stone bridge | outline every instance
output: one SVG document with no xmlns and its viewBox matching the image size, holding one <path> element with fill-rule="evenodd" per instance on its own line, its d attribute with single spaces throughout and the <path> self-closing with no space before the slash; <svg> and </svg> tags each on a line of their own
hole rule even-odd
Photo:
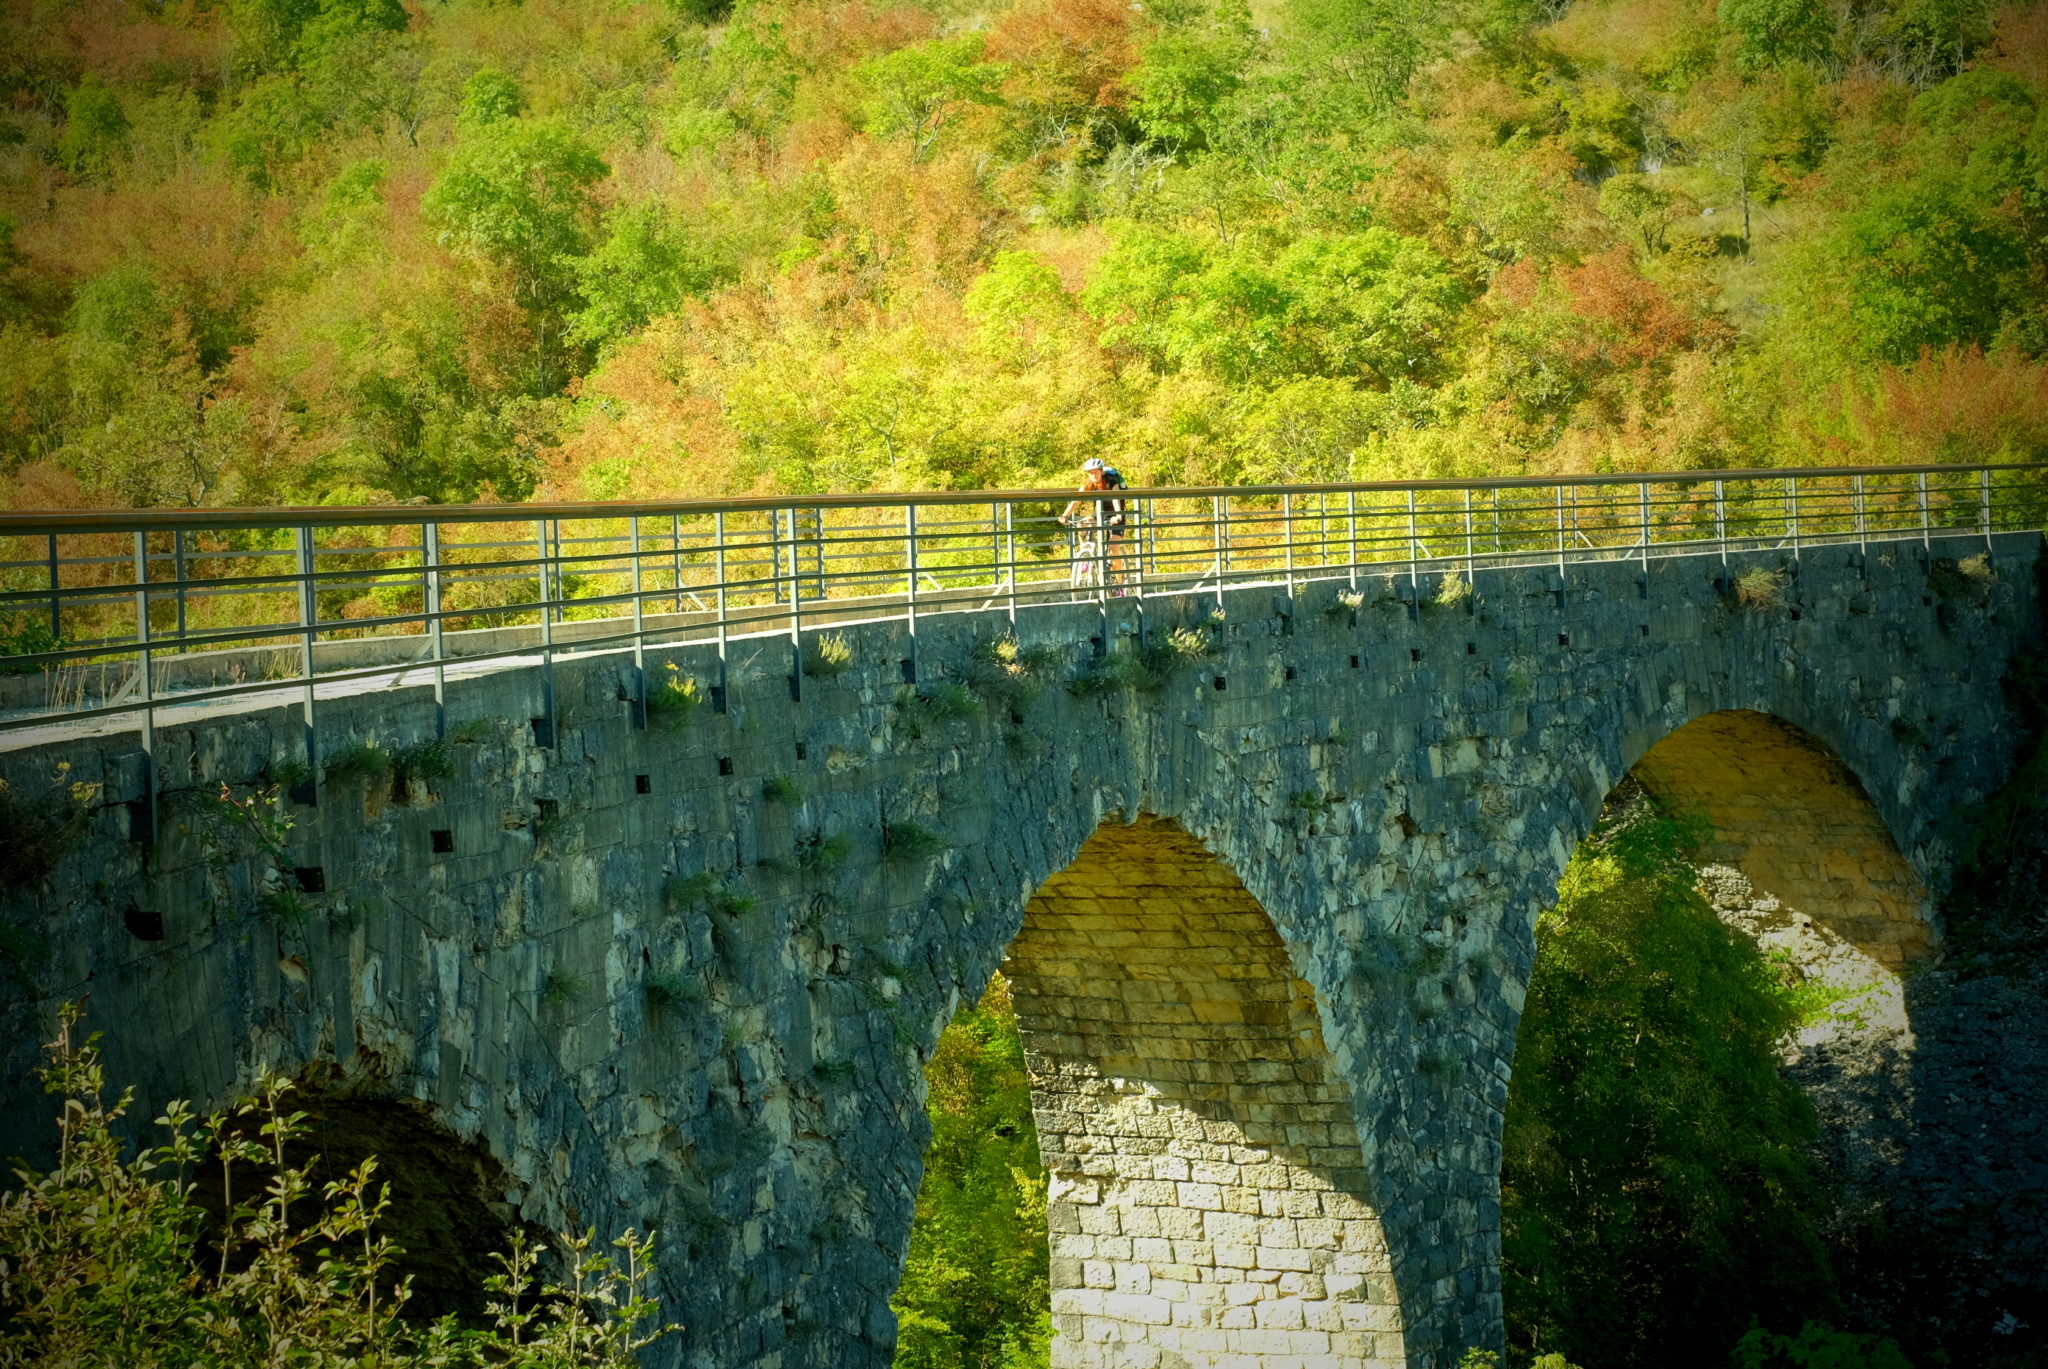
<svg viewBox="0 0 2048 1369">
<path fill-rule="evenodd" d="M 950 1014 L 1004 968 L 1024 1027 L 1049 1190 L 1057 1364 L 1068 1366 L 1442 1366 L 1501 1339 L 1498 1178 L 1502 1116 L 1540 907 L 1624 776 L 1712 819 L 1718 857 L 1893 966 L 1940 953 L 1933 911 L 1971 807 L 2002 781 L 2016 741 L 2000 692 L 2008 659 L 2037 647 L 2039 533 L 2017 532 L 1494 569 L 1379 568 L 1355 581 L 1265 583 L 1039 608 L 1014 620 L 999 607 L 844 626 L 845 659 L 791 687 L 787 655 L 766 636 L 717 645 L 648 646 L 644 668 L 723 683 L 717 702 L 643 719 L 627 653 L 521 666 L 322 701 L 324 753 L 373 742 L 390 754 L 445 734 L 447 763 L 328 780 L 275 851 L 223 818 L 218 792 L 255 793 L 301 743 L 300 708 L 276 702 L 157 726 L 148 774 L 134 733 L 55 729 L 0 755 L 19 793 L 51 775 L 103 785 L 88 835 L 40 885 L 5 891 L 5 918 L 46 952 L 18 958 L 6 996 L 2 1150 L 35 1154 L 49 1131 L 31 1073 L 58 1001 L 80 998 L 145 1118 L 174 1096 L 217 1104 L 267 1066 L 294 1074 L 328 1150 L 378 1149 L 398 1190 L 398 1233 L 435 1270 L 427 1292 L 460 1306 L 467 1262 L 508 1224 L 659 1232 L 658 1296 L 681 1331 L 647 1354 L 650 1365 L 831 1369 L 884 1365 L 927 1129 L 921 1068 Z M 1738 576 L 1760 568 L 1771 592 L 1739 594 Z M 153 783 L 161 819 L 131 822 Z"/>
</svg>

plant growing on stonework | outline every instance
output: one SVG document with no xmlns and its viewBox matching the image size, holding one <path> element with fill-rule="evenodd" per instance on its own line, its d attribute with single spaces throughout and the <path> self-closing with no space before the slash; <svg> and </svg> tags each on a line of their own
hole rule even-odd
<svg viewBox="0 0 2048 1369">
<path fill-rule="evenodd" d="M 765 780 L 763 786 L 763 796 L 766 801 L 787 806 L 798 803 L 802 797 L 801 791 L 793 779 L 786 776 L 772 776 Z"/>
<path fill-rule="evenodd" d="M 814 834 L 798 842 L 795 853 L 795 859 L 799 870 L 809 874 L 825 874 L 837 869 L 844 861 L 849 853 L 849 844 L 843 835 Z"/>
<path fill-rule="evenodd" d="M 703 702 L 703 694 L 694 678 L 683 676 L 677 666 L 672 662 L 666 664 L 664 671 L 647 690 L 645 706 L 648 719 L 665 732 L 673 732 L 685 725 L 698 706 Z"/>
<path fill-rule="evenodd" d="M 842 633 L 824 633 L 812 638 L 806 645 L 802 657 L 802 671 L 807 677 L 831 679 L 837 676 L 852 666 L 854 657 L 851 645 Z"/>
<path fill-rule="evenodd" d="M 1339 589 L 1325 604 L 1322 611 L 1329 618 L 1343 618 L 1355 613 L 1366 604 L 1363 592 L 1353 589 Z"/>
<path fill-rule="evenodd" d="M 883 831 L 883 851 L 892 860 L 915 863 L 931 859 L 949 845 L 942 836 L 928 827 L 913 820 L 904 820 L 885 824 Z"/>
<path fill-rule="evenodd" d="M 1425 606 L 1440 611 L 1445 611 L 1465 607 L 1473 597 L 1473 585 L 1459 574 L 1453 573 L 1444 577 L 1434 594 L 1425 602 Z"/>
<path fill-rule="evenodd" d="M 920 739 L 946 724 L 973 716 L 980 709 L 981 703 L 966 686 L 957 681 L 947 680 L 920 691 L 906 685 L 898 691 L 896 702 L 897 722 L 911 739 Z"/>
<path fill-rule="evenodd" d="M 432 738 L 393 751 L 391 759 L 394 778 L 394 794 L 403 799 L 410 797 L 411 787 L 415 781 L 444 779 L 454 775 L 453 758 L 448 742 L 440 738 Z"/>
<path fill-rule="evenodd" d="M 323 766 L 324 779 L 330 784 L 347 784 L 368 787 L 382 780 L 390 774 L 392 766 L 391 754 L 373 740 L 344 747 L 329 756 Z"/>
<path fill-rule="evenodd" d="M 1052 645 L 1023 646 L 1013 634 L 976 642 L 970 652 L 969 663 L 961 681 L 975 694 L 991 703 L 1016 708 L 1024 706 L 1037 696 L 1050 672 L 1055 669 L 1065 653 Z"/>
<path fill-rule="evenodd" d="M 1752 612 L 1765 612 L 1784 607 L 1788 600 L 1788 579 L 1783 570 L 1753 567 L 1735 578 L 1734 587 L 1735 600 L 1745 609 Z"/>
</svg>

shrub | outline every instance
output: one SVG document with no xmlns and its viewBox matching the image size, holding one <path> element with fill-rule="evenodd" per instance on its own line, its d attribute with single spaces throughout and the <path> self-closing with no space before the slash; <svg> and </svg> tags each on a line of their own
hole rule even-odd
<svg viewBox="0 0 2048 1369">
<path fill-rule="evenodd" d="M 412 783 L 416 781 L 449 778 L 454 770 L 451 749 L 445 740 L 435 737 L 395 751 L 391 758 L 394 780 L 394 793 L 402 799 L 410 796 Z"/>
<path fill-rule="evenodd" d="M 700 871 L 697 875 L 687 877 L 673 876 L 664 885 L 664 897 L 671 907 L 685 911 L 708 911 L 734 917 L 750 911 L 756 906 L 754 899 L 707 871 Z"/>
<path fill-rule="evenodd" d="M 1364 606 L 1365 596 L 1361 591 L 1350 589 L 1339 589 L 1325 605 L 1322 611 L 1326 616 L 1333 618 L 1343 618 L 1355 613 Z"/>
<path fill-rule="evenodd" d="M 853 650 L 845 636 L 838 633 L 825 633 L 814 637 L 806 644 L 802 654 L 802 671 L 807 677 L 831 679 L 853 666 Z"/>
<path fill-rule="evenodd" d="M 802 796 L 799 788 L 793 780 L 785 776 L 775 776 L 767 779 L 763 785 L 763 798 L 770 802 L 786 805 L 793 805 L 800 801 Z"/>
<path fill-rule="evenodd" d="M 683 727 L 703 700 L 703 695 L 695 679 L 683 676 L 673 662 L 666 665 L 663 673 L 648 690 L 645 705 L 648 719 L 664 731 L 671 732 Z"/>
<path fill-rule="evenodd" d="M 65 644 L 50 628 L 46 619 L 39 614 L 0 615 L 0 674 L 27 674 L 49 667 L 12 659 L 61 650 Z"/>
<path fill-rule="evenodd" d="M 630 1230 L 613 1244 L 620 1261 L 595 1249 L 594 1232 L 561 1241 L 563 1281 L 539 1282 L 540 1250 L 521 1233 L 486 1283 L 494 1325 L 466 1332 L 446 1321 L 421 1326 L 404 1320 L 410 1284 L 387 1273 L 399 1250 L 376 1229 L 388 1206 L 388 1187 L 374 1183 L 375 1159 L 324 1186 L 285 1158 L 287 1144 L 304 1130 L 304 1114 L 288 1110 L 290 1081 L 270 1073 L 237 1105 L 197 1123 L 187 1103 L 174 1100 L 158 1120 L 168 1139 L 130 1154 L 119 1134 L 132 1093 L 108 1104 L 96 1037 L 76 1043 L 79 1007 L 66 1004 L 41 1077 L 47 1092 L 60 1096 L 58 1166 L 47 1173 L 18 1169 L 19 1189 L 0 1196 L 0 1303 L 11 1310 L 0 1326 L 0 1364 L 205 1364 L 220 1369 L 255 1369 L 280 1363 L 375 1364 L 382 1369 L 627 1369 L 658 1334 L 635 1329 L 659 1310 L 646 1291 L 653 1245 Z M 269 1176 L 242 1180 L 253 1196 L 214 1224 L 218 1248 L 201 1249 L 202 1214 L 182 1176 L 203 1160 L 227 1181 L 253 1167 Z"/>
</svg>

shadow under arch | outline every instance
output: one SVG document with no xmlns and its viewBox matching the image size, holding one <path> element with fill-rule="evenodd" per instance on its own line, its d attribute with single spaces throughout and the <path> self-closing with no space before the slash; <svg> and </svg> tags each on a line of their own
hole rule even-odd
<svg viewBox="0 0 2048 1369">
<path fill-rule="evenodd" d="M 1927 889 L 1904 856 L 1858 777 L 1825 742 L 1774 715 L 1752 710 L 1726 710 L 1703 715 L 1666 735 L 1637 761 L 1628 773 L 1670 811 L 1702 813 L 1714 829 L 1707 861 L 1739 871 L 1757 893 L 1771 896 L 1894 973 L 1934 954 L 1937 948 Z"/>
<path fill-rule="evenodd" d="M 1029 1069 L 1042 1156 L 1048 1170 L 1055 1364 L 1063 1369 L 1130 1364 L 1308 1369 L 1338 1363 L 1389 1369 L 1406 1365 L 1401 1309 L 1384 1232 L 1370 1199 L 1349 1091 L 1328 1056 L 1310 986 L 1296 977 L 1272 920 L 1220 860 L 1173 823 L 1148 816 L 1131 825 L 1106 822 L 1030 901 L 1006 962 Z"/>
</svg>

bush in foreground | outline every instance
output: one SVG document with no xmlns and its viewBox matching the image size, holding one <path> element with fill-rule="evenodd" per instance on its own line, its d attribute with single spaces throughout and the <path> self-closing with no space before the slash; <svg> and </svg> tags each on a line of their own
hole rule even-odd
<svg viewBox="0 0 2048 1369">
<path fill-rule="evenodd" d="M 305 1116 L 285 1109 L 289 1081 L 268 1075 L 251 1098 L 201 1121 L 180 1101 L 156 1120 L 169 1139 L 129 1156 L 114 1128 L 131 1103 L 132 1090 L 109 1105 L 95 1038 L 75 1043 L 79 1009 L 66 1005 L 42 1075 L 47 1091 L 60 1096 L 58 1160 L 48 1173 L 17 1169 L 17 1188 L 0 1199 L 0 1366 L 207 1366 L 211 1369 L 349 1363 L 385 1369 L 626 1369 L 666 1328 L 641 1331 L 658 1309 L 645 1290 L 653 1244 L 630 1230 L 616 1242 L 617 1259 L 595 1248 L 594 1233 L 563 1240 L 558 1280 L 541 1278 L 542 1250 L 518 1236 L 487 1283 L 493 1326 L 467 1330 L 448 1318 L 422 1327 L 402 1318 L 410 1282 L 387 1273 L 399 1251 L 375 1229 L 388 1204 L 388 1186 L 372 1183 L 374 1160 L 323 1186 L 285 1162 L 285 1148 Z M 202 1214 L 187 1176 L 202 1162 L 220 1165 L 224 1191 L 253 1169 L 270 1176 L 222 1218 L 216 1247 L 202 1236 Z"/>
</svg>

